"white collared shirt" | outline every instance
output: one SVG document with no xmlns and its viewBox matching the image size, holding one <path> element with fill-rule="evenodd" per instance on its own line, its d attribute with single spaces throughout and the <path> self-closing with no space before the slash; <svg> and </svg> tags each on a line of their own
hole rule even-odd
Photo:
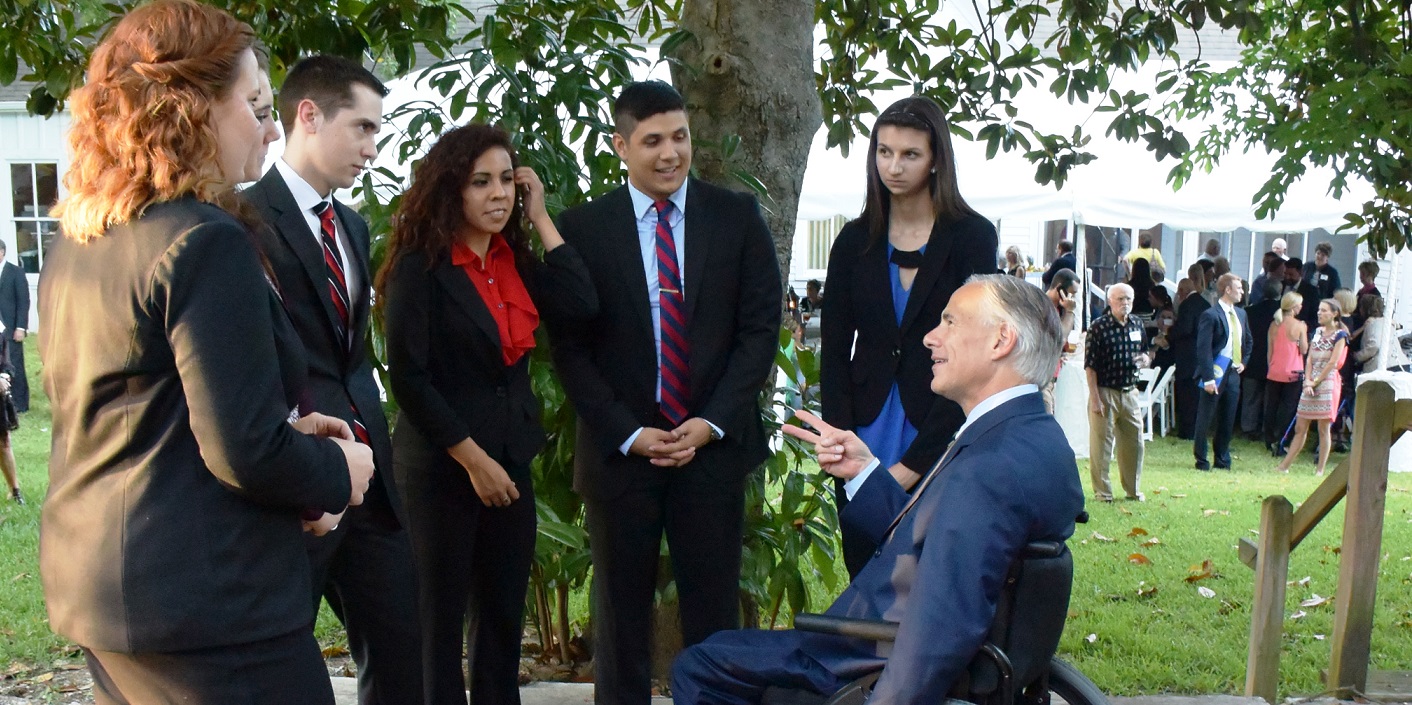
<svg viewBox="0 0 1412 705">
<path fill-rule="evenodd" d="M 322 254 L 322 236 L 319 217 L 313 210 L 324 201 L 332 201 L 332 192 L 327 196 L 322 196 L 282 158 L 275 161 L 275 168 L 279 171 L 299 208 Z M 344 274 L 350 300 L 356 306 L 360 300 L 359 287 L 361 283 L 359 269 L 351 260 L 348 254 L 350 247 L 347 234 L 339 218 L 334 217 L 336 235 L 335 239 L 344 268 Z"/>
<path fill-rule="evenodd" d="M 1023 384 L 997 392 L 976 405 L 967 416 L 965 421 L 955 434 L 954 438 L 959 439 L 964 432 L 976 421 L 989 412 L 1009 401 L 1024 395 L 1039 392 L 1038 386 L 1032 384 Z M 875 458 L 853 478 L 845 483 L 844 488 L 847 498 L 851 500 L 867 479 L 882 463 L 879 459 Z M 926 470 L 921 470 L 921 474 L 925 474 Z"/>
</svg>

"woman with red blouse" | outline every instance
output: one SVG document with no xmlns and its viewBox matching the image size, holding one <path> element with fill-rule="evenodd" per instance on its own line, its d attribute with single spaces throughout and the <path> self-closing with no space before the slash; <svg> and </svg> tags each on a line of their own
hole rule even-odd
<svg viewBox="0 0 1412 705">
<path fill-rule="evenodd" d="M 537 518 L 529 465 L 543 444 L 539 402 L 532 392 L 527 363 L 541 317 L 586 318 L 596 314 L 597 298 L 581 259 L 561 238 L 545 207 L 543 186 L 531 168 L 519 166 L 509 136 L 498 128 L 471 123 L 444 134 L 418 166 L 396 214 L 386 259 L 375 283 L 384 315 L 391 388 L 401 411 L 393 434 L 394 471 L 403 490 L 418 577 L 427 703 L 467 703 L 461 665 L 462 634 L 468 641 L 471 700 L 478 704 L 519 703 L 518 672 L 524 603 L 535 540 Z M 529 247 L 526 219 L 544 247 L 542 262 Z"/>
</svg>

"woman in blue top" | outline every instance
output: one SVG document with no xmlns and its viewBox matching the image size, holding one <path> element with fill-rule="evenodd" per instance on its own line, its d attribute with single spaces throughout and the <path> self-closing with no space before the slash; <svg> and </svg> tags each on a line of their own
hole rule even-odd
<svg viewBox="0 0 1412 705">
<path fill-rule="evenodd" d="M 938 461 L 965 416 L 957 404 L 930 391 L 933 361 L 921 338 L 936 326 L 953 292 L 971 275 L 996 273 L 998 239 L 992 223 L 972 210 L 959 193 L 948 126 L 941 108 L 928 98 L 913 96 L 894 103 L 879 116 L 872 133 L 867 171 L 867 199 L 861 216 L 843 227 L 831 250 L 828 270 L 829 310 L 821 319 L 821 391 L 824 420 L 836 427 L 857 432 L 903 489 L 909 488 Z M 870 540 L 845 529 L 843 537 L 844 558 L 851 576 L 860 570 L 874 550 Z M 841 482 L 836 485 L 839 509 L 846 505 L 848 492 Z"/>
</svg>

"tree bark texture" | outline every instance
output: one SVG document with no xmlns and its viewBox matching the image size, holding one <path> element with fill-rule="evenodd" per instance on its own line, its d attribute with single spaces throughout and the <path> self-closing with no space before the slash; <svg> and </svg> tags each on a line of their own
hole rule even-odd
<svg viewBox="0 0 1412 705">
<path fill-rule="evenodd" d="M 708 181 L 738 189 L 746 188 L 731 172 L 741 169 L 764 184 L 769 194 L 761 199 L 765 217 L 774 237 L 783 280 L 787 282 L 800 192 L 812 140 L 822 121 L 813 56 L 814 0 L 684 0 L 679 27 L 692 35 L 678 46 L 671 69 L 673 80 L 687 102 L 694 142 L 698 144 L 694 160 L 699 174 Z M 739 136 L 739 147 L 727 163 L 718 146 L 729 136 Z"/>
</svg>

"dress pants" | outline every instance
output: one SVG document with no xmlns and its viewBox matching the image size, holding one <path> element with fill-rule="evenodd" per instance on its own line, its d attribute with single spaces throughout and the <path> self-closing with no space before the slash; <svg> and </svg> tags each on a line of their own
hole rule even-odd
<svg viewBox="0 0 1412 705">
<path fill-rule="evenodd" d="M 83 649 L 93 680 L 93 696 L 98 705 L 330 705 L 335 702 L 330 679 L 311 628 L 305 627 L 286 635 L 258 642 L 171 653 L 128 653 Z"/>
<path fill-rule="evenodd" d="M 793 631 L 738 630 L 717 633 L 703 642 L 683 651 L 673 665 L 671 682 L 672 700 L 675 705 L 758 705 L 768 686 L 807 691 L 826 696 L 835 693 L 864 672 L 845 677 L 833 673 L 799 648 L 800 634 Z M 845 649 L 848 641 L 837 637 Z"/>
<path fill-rule="evenodd" d="M 314 593 L 311 597 L 316 609 L 321 597 L 326 599 L 334 613 L 346 627 L 350 651 L 357 665 L 359 705 L 396 705 L 418 702 L 423 693 L 420 632 L 417 621 L 415 571 L 407 531 L 389 526 L 385 495 L 368 493 L 364 504 L 349 508 L 338 528 L 323 537 L 305 536 L 311 564 Z"/>
<path fill-rule="evenodd" d="M 1253 378 L 1241 377 L 1240 427 L 1242 432 L 1253 435 L 1262 433 L 1264 416 L 1264 388 L 1267 381 L 1263 378 Z"/>
<path fill-rule="evenodd" d="M 1109 500 L 1113 498 L 1109 475 L 1109 464 L 1116 454 L 1122 486 L 1128 499 L 1141 498 L 1140 482 L 1145 450 L 1142 438 L 1142 415 L 1135 389 L 1122 390 L 1099 386 L 1098 390 L 1103 408 L 1103 414 L 1089 412 L 1090 432 L 1090 473 L 1094 496 L 1101 500 Z"/>
<path fill-rule="evenodd" d="M 462 664 L 467 663 L 470 676 L 470 701 L 480 705 L 516 705 L 520 702 L 519 671 L 526 591 L 534 555 L 537 521 L 535 498 L 528 468 L 504 467 L 515 481 L 520 497 L 506 507 L 487 507 L 480 501 L 465 470 L 448 456 L 417 468 L 399 468 L 418 574 L 426 703 L 430 705 L 465 705 L 467 699 Z M 467 660 L 462 662 L 462 645 L 467 646 Z"/>
<path fill-rule="evenodd" d="M 595 702 L 599 705 L 649 705 L 650 699 L 652 616 L 662 538 L 665 532 L 679 598 L 681 626 L 685 646 L 695 645 L 717 631 L 740 627 L 739 581 L 742 549 L 744 510 L 744 478 L 723 483 L 703 480 L 690 464 L 682 468 L 649 468 L 621 494 L 610 498 L 584 498 L 594 566 L 592 593 L 594 634 Z"/>
<path fill-rule="evenodd" d="M 17 412 L 24 413 L 28 411 L 30 403 L 30 395 L 25 368 L 24 347 L 24 342 L 15 342 L 12 337 L 9 343 L 9 358 L 14 371 L 11 382 L 11 396 Z M 9 331 L 4 332 L 8 335 L 14 335 Z"/>
<path fill-rule="evenodd" d="M 1264 439 L 1267 446 L 1287 440 L 1285 432 L 1289 431 L 1292 438 L 1290 426 L 1297 410 L 1298 400 L 1302 391 L 1302 380 L 1287 382 L 1278 382 L 1267 379 L 1264 396 Z"/>
<path fill-rule="evenodd" d="M 1197 388 L 1195 379 L 1175 373 L 1173 378 L 1175 413 L 1177 424 L 1177 434 L 1180 439 L 1191 440 L 1195 436 L 1196 418 L 1199 405 L 1199 396 L 1201 392 Z"/>
<path fill-rule="evenodd" d="M 1193 452 L 1198 468 L 1208 468 L 1207 447 L 1208 437 L 1212 437 L 1214 462 L 1217 467 L 1227 468 L 1231 467 L 1230 444 L 1234 427 L 1238 420 L 1240 394 L 1239 375 L 1231 373 L 1224 376 L 1218 385 L 1218 392 L 1213 395 L 1200 388 Z"/>
</svg>

